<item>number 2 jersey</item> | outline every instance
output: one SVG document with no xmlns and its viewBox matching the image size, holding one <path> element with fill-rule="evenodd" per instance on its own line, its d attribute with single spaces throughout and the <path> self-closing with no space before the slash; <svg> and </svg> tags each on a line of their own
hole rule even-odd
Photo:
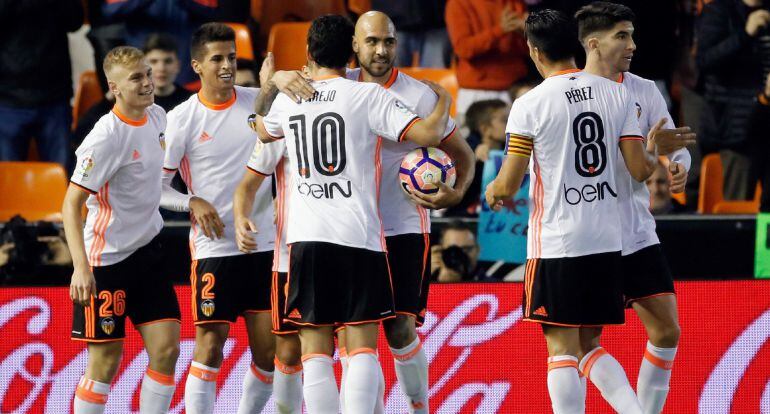
<svg viewBox="0 0 770 414">
<path fill-rule="evenodd" d="M 576 70 L 570 70 L 556 73 L 514 102 L 506 127 L 508 156 L 515 156 L 531 148 L 529 204 L 530 213 L 527 250 L 527 258 L 551 258 L 574 257 L 600 253 L 621 251 L 621 228 L 616 177 L 617 160 L 621 157 L 618 144 L 622 140 L 642 140 L 634 106 L 625 87 L 618 83 Z"/>
<path fill-rule="evenodd" d="M 313 98 L 297 103 L 280 93 L 263 122 L 267 131 L 273 138 L 284 139 L 291 165 L 291 203 L 289 207 L 287 242 L 317 241 L 376 251 L 385 251 L 383 229 L 377 203 L 383 166 L 381 156 L 382 140 L 402 141 L 408 129 L 421 119 L 379 85 L 371 83 L 360 83 L 337 76 L 316 79 L 312 84 L 316 91 Z"/>
</svg>

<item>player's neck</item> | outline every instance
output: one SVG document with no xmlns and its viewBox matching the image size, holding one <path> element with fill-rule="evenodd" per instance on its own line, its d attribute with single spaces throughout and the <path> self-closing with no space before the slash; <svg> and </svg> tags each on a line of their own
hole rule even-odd
<svg viewBox="0 0 770 414">
<path fill-rule="evenodd" d="M 326 78 L 336 76 L 345 77 L 345 68 L 329 68 L 313 65 L 310 70 L 310 74 L 313 79 Z"/>
<path fill-rule="evenodd" d="M 558 61 L 547 64 L 543 64 L 542 69 L 541 75 L 546 78 L 558 73 L 570 70 L 577 69 L 574 59 L 568 59 L 566 60 Z"/>
<path fill-rule="evenodd" d="M 361 70 L 361 80 L 364 82 L 369 82 L 376 83 L 382 86 L 386 84 L 390 78 L 394 69 L 392 66 L 384 75 L 378 77 L 371 74 L 362 67 Z"/>
<path fill-rule="evenodd" d="M 145 115 L 145 111 L 146 107 L 142 106 L 137 107 L 129 105 L 121 99 L 117 99 L 115 105 L 116 110 L 121 114 L 129 119 L 137 121 L 142 119 Z"/>
<path fill-rule="evenodd" d="M 618 81 L 622 73 L 616 69 L 611 65 L 601 61 L 600 59 L 589 56 L 587 59 L 584 71 L 585 72 L 595 75 L 600 76 L 613 81 Z"/>
<path fill-rule="evenodd" d="M 167 85 L 162 87 L 156 87 L 154 91 L 154 92 L 156 96 L 165 97 L 171 95 L 176 89 L 176 88 L 175 84 L 171 83 Z"/>
<path fill-rule="evenodd" d="M 234 88 L 220 89 L 216 89 L 202 85 L 200 92 L 203 98 L 207 102 L 215 104 L 222 104 L 231 100 L 234 92 Z"/>
</svg>

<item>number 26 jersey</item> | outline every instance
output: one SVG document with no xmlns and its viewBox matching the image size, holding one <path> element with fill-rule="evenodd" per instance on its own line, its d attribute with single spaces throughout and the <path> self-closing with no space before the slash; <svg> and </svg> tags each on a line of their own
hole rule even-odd
<svg viewBox="0 0 770 414">
<path fill-rule="evenodd" d="M 642 140 L 633 102 L 625 86 L 597 76 L 574 70 L 556 73 L 513 103 L 506 128 L 508 156 L 514 156 L 519 148 L 532 148 L 532 158 L 530 164 L 529 217 L 527 258 L 550 258 L 575 257 L 599 253 L 621 251 L 621 231 L 615 170 L 620 156 L 619 142 L 623 140 Z"/>
<path fill-rule="evenodd" d="M 312 99 L 296 103 L 282 93 L 277 97 L 264 121 L 267 132 L 275 138 L 285 139 L 292 175 L 291 201 L 289 205 L 287 243 L 306 241 L 317 241 L 376 251 L 385 251 L 383 228 L 378 208 L 378 201 L 382 171 L 381 155 L 382 139 L 402 142 L 408 130 L 421 119 L 378 84 L 352 81 L 338 76 L 315 80 L 312 85 L 317 91 Z"/>
</svg>

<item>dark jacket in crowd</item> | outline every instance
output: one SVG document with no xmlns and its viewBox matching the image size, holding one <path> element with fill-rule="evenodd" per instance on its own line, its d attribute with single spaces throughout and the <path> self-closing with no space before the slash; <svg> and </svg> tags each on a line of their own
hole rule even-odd
<svg viewBox="0 0 770 414">
<path fill-rule="evenodd" d="M 372 10 L 380 11 L 388 15 L 394 23 L 397 31 L 419 31 L 444 27 L 446 26 L 444 19 L 446 0 L 372 0 Z"/>
<path fill-rule="evenodd" d="M 83 23 L 83 8 L 80 0 L 0 0 L 0 105 L 22 108 L 33 108 L 69 99 L 73 95 L 71 69 L 67 33 L 77 30 Z"/>
<path fill-rule="evenodd" d="M 762 194 L 760 202 L 760 211 L 765 212 L 770 212 L 770 135 L 767 134 L 770 129 L 770 97 L 762 95 L 754 105 L 752 109 L 748 124 L 748 133 L 750 137 L 750 149 L 752 165 L 752 178 L 760 181 L 762 185 Z"/>
<path fill-rule="evenodd" d="M 763 84 L 761 49 L 762 36 L 750 37 L 745 30 L 747 18 L 752 10 L 740 0 L 714 0 L 704 6 L 700 19 L 697 36 L 697 65 L 704 80 L 705 96 L 711 111 L 704 111 L 705 122 L 703 135 L 698 138 L 707 150 L 731 149 L 743 152 L 748 151 L 748 140 L 746 132 L 747 121 L 756 97 L 757 92 Z"/>
</svg>

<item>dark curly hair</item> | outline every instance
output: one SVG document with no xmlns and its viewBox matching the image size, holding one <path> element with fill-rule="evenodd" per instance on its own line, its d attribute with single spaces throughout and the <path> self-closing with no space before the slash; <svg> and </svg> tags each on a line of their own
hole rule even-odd
<svg viewBox="0 0 770 414">
<path fill-rule="evenodd" d="M 313 20 L 307 36 L 308 51 L 312 59 L 319 65 L 326 68 L 340 68 L 346 66 L 350 60 L 353 54 L 352 45 L 352 39 L 354 32 L 354 27 L 352 22 L 348 18 L 338 15 L 324 15 Z"/>
</svg>

